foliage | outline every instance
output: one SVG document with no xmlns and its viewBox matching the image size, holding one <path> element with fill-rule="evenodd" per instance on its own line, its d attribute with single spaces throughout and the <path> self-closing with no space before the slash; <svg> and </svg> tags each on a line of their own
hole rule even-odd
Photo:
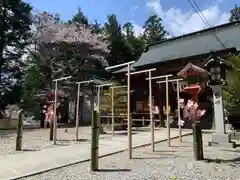
<svg viewBox="0 0 240 180">
<path fill-rule="evenodd" d="M 134 61 L 138 59 L 142 53 L 144 49 L 144 41 L 143 36 L 138 36 L 137 38 L 134 34 L 134 28 L 131 22 L 126 22 L 123 26 L 123 31 L 125 35 L 125 38 L 131 49 L 132 53 L 132 55 L 131 60 L 135 60 Z"/>
<path fill-rule="evenodd" d="M 51 90 L 52 86 L 52 68 L 51 63 L 52 63 L 51 59 L 47 56 L 46 48 L 42 45 L 39 45 L 38 50 L 36 51 L 32 51 L 29 55 L 26 61 L 27 65 L 23 79 L 22 87 L 23 91 L 21 107 L 27 111 L 32 112 L 36 119 L 40 120 L 43 116 L 42 110 L 44 103 L 45 105 L 47 101 L 45 98 L 45 94 Z"/>
<path fill-rule="evenodd" d="M 46 48 L 42 45 L 40 45 L 38 51 L 32 51 L 28 57 L 28 58 L 26 62 L 28 65 L 25 70 L 23 88 L 24 86 L 24 95 L 30 96 L 32 98 L 36 96 L 37 95 L 44 94 L 47 92 L 51 90 L 52 80 L 53 80 L 52 73 L 53 75 L 52 68 L 52 61 L 47 55 Z M 22 96 L 26 99 L 27 97 Z"/>
<path fill-rule="evenodd" d="M 239 21 L 240 19 L 240 6 L 239 8 L 236 4 L 235 6 L 231 11 L 231 15 L 229 21 L 231 22 L 235 21 Z"/>
<path fill-rule="evenodd" d="M 156 17 L 150 18 L 145 25 L 146 28 L 144 36 L 135 36 L 133 24 L 127 21 L 122 27 L 114 14 L 108 15 L 106 24 L 102 25 L 96 20 L 92 23 L 88 19 L 79 7 L 78 12 L 67 22 L 63 21 L 59 13 L 53 15 L 45 11 L 40 13 L 32 13 L 30 18 L 31 7 L 25 3 L 25 10 L 23 6 L 24 2 L 20 1 L 10 7 L 16 10 L 15 6 L 21 6 L 22 10 L 22 14 L 18 14 L 20 18 L 25 18 L 23 24 L 19 25 L 15 21 L 9 17 L 14 26 L 14 34 L 21 34 L 14 38 L 12 33 L 9 39 L 18 43 L 16 47 L 20 51 L 13 51 L 21 53 L 17 56 L 11 56 L 17 66 L 22 67 L 17 63 L 24 51 L 25 46 L 31 42 L 31 51 L 28 55 L 24 69 L 20 68 L 16 68 L 14 72 L 20 72 L 17 78 L 23 81 L 17 81 L 14 87 L 14 95 L 20 96 L 13 98 L 20 100 L 21 95 L 23 101 L 22 108 L 36 110 L 35 114 L 39 112 L 45 102 L 43 95 L 52 90 L 52 83 L 53 79 L 71 75 L 73 80 L 68 80 L 63 83 L 59 83 L 59 87 L 70 94 L 75 98 L 76 86 L 74 81 L 90 79 L 95 75 L 101 76 L 104 71 L 104 67 L 108 65 L 113 65 L 130 61 L 137 60 L 143 51 L 144 44 L 149 43 L 151 38 L 155 40 L 164 39 L 166 34 L 161 25 L 161 19 Z M 4 63 L 4 73 L 8 72 L 13 63 Z M 30 29 L 31 22 L 34 28 L 33 35 L 31 37 Z M 11 69 L 12 74 L 11 78 L 6 77 L 12 81 L 16 74 L 13 75 L 13 69 Z M 18 25 L 22 30 L 17 29 Z M 9 23 L 9 28 L 13 27 Z M 24 76 L 21 74 L 24 70 Z M 10 3 L 15 2 L 10 0 Z M 20 39 L 25 40 L 20 42 Z M 23 16 L 24 12 L 26 16 Z M 13 101 L 8 98 L 9 101 Z"/>
<path fill-rule="evenodd" d="M 32 8 L 29 4 L 24 2 L 20 0 L 7 0 L 8 4 L 3 4 L 0 8 L 0 16 L 2 17 L 2 21 L 0 23 L 0 35 L 1 39 L 0 54 L 0 100 L 1 98 L 0 105 L 0 111 L 3 110 L 6 105 L 9 104 L 18 102 L 20 100 L 21 92 L 20 85 L 23 72 L 24 63 L 23 58 L 23 54 L 26 53 L 26 48 L 30 42 L 30 37 L 32 36 L 30 27 L 31 23 L 30 15 Z"/>
<path fill-rule="evenodd" d="M 224 94 L 224 104 L 227 111 L 232 114 L 239 113 L 240 105 L 240 90 L 239 92 L 240 86 L 240 55 L 234 55 L 229 58 L 229 59 L 232 64 L 233 69 L 227 73 L 227 86 L 224 87 L 223 96 Z"/>
<path fill-rule="evenodd" d="M 60 16 L 59 12 L 58 14 L 57 12 L 54 16 L 54 22 L 55 24 L 59 24 L 62 23 Z"/>
<path fill-rule="evenodd" d="M 162 24 L 162 19 L 156 15 L 153 15 L 148 18 L 143 27 L 144 29 L 144 31 L 143 35 L 145 40 L 147 44 L 158 42 L 162 40 L 166 39 L 166 35 L 168 34 L 164 29 L 163 25 Z"/>
<path fill-rule="evenodd" d="M 109 44 L 108 48 L 110 52 L 108 58 L 107 58 L 109 65 L 114 65 L 123 63 L 135 60 L 139 57 L 143 50 L 144 44 L 143 38 L 134 36 L 134 31 L 132 23 L 128 22 L 125 23 L 122 28 L 117 19 L 116 15 L 115 14 L 111 14 L 109 15 L 108 16 L 108 20 L 105 24 L 106 34 L 107 35 L 106 39 L 108 40 Z"/>
<path fill-rule="evenodd" d="M 67 22 L 63 21 L 59 13 L 53 15 L 47 12 L 43 12 L 35 14 L 31 14 L 32 8 L 29 4 L 20 0 L 8 0 L 8 6 L 0 6 L 0 15 L 5 20 L 0 22 L 1 43 L 0 50 L 0 112 L 6 105 L 18 102 L 22 99 L 24 108 L 33 110 L 37 116 L 41 116 L 41 108 L 45 101 L 42 95 L 51 90 L 52 86 L 52 79 L 71 75 L 74 81 L 88 79 L 97 74 L 98 75 L 102 74 L 104 67 L 108 65 L 114 65 L 130 61 L 137 60 L 143 51 L 144 45 L 164 40 L 168 34 L 163 27 L 161 18 L 155 15 L 149 17 L 143 26 L 144 31 L 142 35 L 136 36 L 134 32 L 134 25 L 130 22 L 126 22 L 123 26 L 119 23 L 116 15 L 112 14 L 108 15 L 106 23 L 101 24 L 96 20 L 92 23 L 84 14 L 80 7 L 76 14 Z M 231 112 L 237 112 L 239 106 L 240 95 L 238 91 L 240 87 L 240 75 L 239 71 L 240 67 L 240 60 L 239 55 L 230 59 L 234 65 L 235 69 L 228 74 L 229 84 L 224 88 L 224 93 L 227 109 Z M 76 91 L 75 84 L 69 80 L 64 83 L 59 83 L 60 87 L 71 94 L 73 98 Z M 231 12 L 230 22 L 240 20 L 240 8 L 236 5 Z M 30 43 L 35 49 L 32 48 L 27 60 L 23 61 L 23 55 Z M 107 96 L 106 105 L 111 104 L 111 96 Z M 126 103 L 123 105 L 116 100 L 116 106 L 126 107 Z M 35 30 L 33 37 L 30 27 L 32 24 Z M 110 95 L 110 91 L 105 93 Z M 109 109 L 110 105 L 105 107 Z M 120 84 L 116 82 L 116 85 Z"/>
<path fill-rule="evenodd" d="M 108 46 L 109 52 L 110 50 L 109 55 L 107 58 L 109 65 L 113 65 L 120 64 L 127 61 L 125 58 L 127 58 L 126 54 L 130 53 L 127 48 L 125 39 L 124 38 L 123 39 L 121 26 L 118 22 L 117 18 L 115 14 L 110 14 L 112 15 L 108 15 L 108 20 L 105 24 L 106 34 L 107 37 L 106 38 L 109 44 Z"/>
<path fill-rule="evenodd" d="M 103 40 L 96 34 L 94 34 L 90 28 L 79 24 L 57 24 L 55 21 L 54 16 L 47 12 L 43 12 L 34 16 L 34 20 L 37 31 L 34 36 L 34 40 L 36 44 L 36 51 L 33 51 L 30 55 L 27 63 L 28 65 L 25 70 L 24 83 L 23 106 L 26 110 L 31 108 L 35 112 L 35 116 L 39 115 L 39 110 L 45 102 L 44 96 L 52 89 L 52 83 L 53 79 L 59 78 L 71 75 L 74 81 L 86 80 L 90 78 L 108 64 L 104 59 L 104 57 L 107 53 L 107 46 Z M 76 84 L 70 80 L 58 82 L 58 88 L 62 90 L 73 98 L 75 97 L 76 89 Z"/>
<path fill-rule="evenodd" d="M 68 21 L 69 24 L 76 23 L 83 24 L 88 26 L 89 24 L 88 18 L 85 16 L 80 7 L 79 6 L 77 14 L 76 14 L 71 18 L 73 19 Z"/>
<path fill-rule="evenodd" d="M 91 23 L 92 31 L 93 33 L 100 34 L 104 32 L 104 29 L 101 25 L 96 19 L 92 25 Z"/>
</svg>

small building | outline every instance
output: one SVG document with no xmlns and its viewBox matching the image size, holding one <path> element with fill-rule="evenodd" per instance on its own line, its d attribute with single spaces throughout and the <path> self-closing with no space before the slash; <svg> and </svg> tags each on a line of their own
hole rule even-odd
<svg viewBox="0 0 240 180">
<path fill-rule="evenodd" d="M 0 129 L 15 129 L 17 126 L 19 116 L 19 112 L 21 111 L 20 107 L 17 105 L 8 105 L 5 110 L 3 114 L 3 119 L 0 120 Z"/>
<path fill-rule="evenodd" d="M 208 58 L 212 56 L 217 56 L 225 58 L 231 55 L 228 53 L 234 53 L 240 49 L 240 21 L 237 21 L 217 26 L 199 31 L 176 37 L 156 43 L 147 45 L 145 50 L 136 63 L 131 66 L 131 72 L 136 71 L 153 68 L 157 70 L 152 72 L 152 77 L 157 76 L 172 74 L 171 78 L 175 79 L 179 71 L 190 62 L 201 67 Z M 149 93 L 148 86 L 148 81 L 146 80 L 147 74 L 140 74 L 131 76 L 131 88 L 136 92 L 131 96 L 134 96 L 134 102 L 135 109 L 133 113 L 133 118 L 144 118 L 149 119 L 148 97 Z M 157 84 L 155 80 L 152 81 L 153 94 L 155 105 L 159 107 L 160 114 L 158 118 L 161 120 L 161 124 L 164 124 L 164 110 L 166 102 L 165 89 L 166 89 L 165 84 Z M 208 118 L 207 116 L 206 124 L 210 125 L 213 118 L 212 105 L 212 92 L 210 87 L 206 87 L 204 91 L 199 96 L 199 103 L 207 109 Z M 177 104 L 177 98 L 175 83 L 170 83 L 169 88 L 169 101 L 172 115 L 176 114 Z M 127 73 L 127 68 L 124 68 L 112 73 L 117 77 L 122 78 Z M 187 99 L 187 94 L 183 92 L 180 92 L 180 98 Z M 184 85 L 182 84 L 182 89 Z"/>
</svg>

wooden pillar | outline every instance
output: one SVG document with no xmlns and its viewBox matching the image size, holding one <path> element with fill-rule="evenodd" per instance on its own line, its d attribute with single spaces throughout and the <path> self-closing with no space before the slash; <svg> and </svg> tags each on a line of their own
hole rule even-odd
<svg viewBox="0 0 240 180">
<path fill-rule="evenodd" d="M 169 111 L 169 91 L 168 80 L 168 76 L 166 76 L 166 110 L 167 124 L 168 138 L 168 145 L 170 148 L 170 126 Z"/>
<path fill-rule="evenodd" d="M 78 83 L 77 92 L 77 97 L 76 112 L 76 141 L 78 141 L 79 131 L 79 108 L 80 94 L 80 83 Z"/>
<path fill-rule="evenodd" d="M 57 117 L 56 113 L 57 109 L 57 79 L 55 82 L 55 91 L 54 96 L 55 94 L 54 99 L 54 110 L 53 125 L 53 144 L 56 145 L 57 130 Z"/>
<path fill-rule="evenodd" d="M 24 114 L 22 110 L 19 114 L 18 119 L 17 133 L 16 142 L 16 151 L 21 151 L 22 149 L 22 142 L 23 126 L 23 122 Z"/>
<path fill-rule="evenodd" d="M 99 153 L 98 155 L 99 147 L 99 123 L 97 115 L 97 111 L 92 110 L 92 131 L 91 148 L 91 171 L 97 171 L 98 169 L 98 157 Z"/>
<path fill-rule="evenodd" d="M 179 80 L 177 80 L 177 103 L 178 101 L 177 105 L 178 119 L 179 133 L 179 139 L 181 143 L 182 141 L 182 130 L 180 120 L 181 122 L 180 109 L 180 94 L 179 96 L 180 91 L 179 86 Z"/>
<path fill-rule="evenodd" d="M 114 88 L 112 88 L 112 134 L 114 137 Z"/>
<path fill-rule="evenodd" d="M 151 143 L 152 151 L 156 150 L 155 149 L 154 144 L 155 146 L 154 141 L 154 131 L 155 125 L 153 117 L 152 108 L 152 82 L 151 75 L 151 71 L 149 71 L 149 109 L 150 115 L 151 131 Z"/>
<path fill-rule="evenodd" d="M 193 130 L 193 148 L 195 160 L 202 160 L 204 159 L 203 155 L 203 151 L 202 136 L 202 132 L 200 123 L 196 122 L 192 124 Z"/>
<path fill-rule="evenodd" d="M 128 84 L 127 82 L 128 87 L 127 85 L 128 89 L 127 87 L 128 91 L 128 106 L 127 111 L 128 127 L 128 151 L 129 159 L 132 159 L 132 120 L 130 116 L 131 111 L 130 113 L 131 104 L 131 100 L 130 96 L 131 98 L 130 92 L 131 88 L 130 79 L 130 64 L 128 64 L 128 82 L 127 80 Z"/>
<path fill-rule="evenodd" d="M 50 132 L 49 137 L 50 141 L 53 141 L 53 130 L 54 132 L 53 125 L 53 121 L 50 121 L 49 124 L 49 130 Z"/>
</svg>

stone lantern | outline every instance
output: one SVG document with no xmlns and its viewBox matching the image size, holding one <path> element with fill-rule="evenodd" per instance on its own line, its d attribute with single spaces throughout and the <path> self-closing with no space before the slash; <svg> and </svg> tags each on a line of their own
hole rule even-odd
<svg viewBox="0 0 240 180">
<path fill-rule="evenodd" d="M 228 69 L 230 68 L 230 64 L 226 61 L 219 57 L 212 57 L 204 64 L 204 68 L 206 68 L 210 74 L 209 75 L 209 79 L 208 84 L 212 86 L 217 85 L 223 85 L 225 84 L 226 74 L 226 69 Z"/>
<path fill-rule="evenodd" d="M 209 142 L 209 145 L 212 146 L 234 147 L 235 147 L 235 143 L 232 143 L 230 139 L 230 134 L 226 134 L 225 123 L 224 110 L 223 105 L 222 90 L 222 86 L 225 85 L 226 75 L 226 70 L 231 68 L 231 64 L 225 60 L 219 57 L 213 57 L 213 56 L 209 58 L 209 59 L 204 65 L 204 66 L 209 72 L 210 73 L 209 78 L 208 85 L 210 85 L 213 91 L 213 97 L 215 124 L 216 131 L 217 132 L 212 135 L 212 141 Z"/>
</svg>

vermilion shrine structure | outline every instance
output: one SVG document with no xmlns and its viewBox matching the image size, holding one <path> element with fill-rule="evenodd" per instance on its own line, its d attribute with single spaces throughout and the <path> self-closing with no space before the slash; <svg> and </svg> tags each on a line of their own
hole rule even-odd
<svg viewBox="0 0 240 180">
<path fill-rule="evenodd" d="M 198 104 L 198 94 L 202 91 L 203 91 L 207 84 L 208 76 L 209 72 L 191 63 L 187 64 L 178 74 L 178 75 L 183 77 L 187 84 L 185 88 L 184 89 L 185 92 L 191 95 L 191 96 L 186 105 L 184 109 L 184 115 L 183 117 L 188 119 L 188 121 L 192 122 L 193 134 L 194 139 L 193 143 L 194 151 L 194 155 L 196 160 L 203 160 L 203 154 L 202 135 L 201 126 L 200 124 L 202 116 L 205 115 L 206 110 Z"/>
</svg>

